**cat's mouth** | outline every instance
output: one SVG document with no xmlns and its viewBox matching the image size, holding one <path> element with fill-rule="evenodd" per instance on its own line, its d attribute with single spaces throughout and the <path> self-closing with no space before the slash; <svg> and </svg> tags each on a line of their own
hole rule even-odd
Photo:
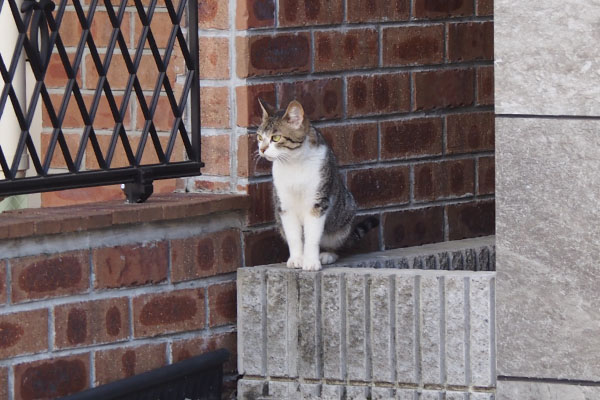
<svg viewBox="0 0 600 400">
<path fill-rule="evenodd" d="M 259 151 L 259 155 L 264 158 L 271 162 L 272 162 L 276 159 L 267 155 L 263 152 Z"/>
</svg>

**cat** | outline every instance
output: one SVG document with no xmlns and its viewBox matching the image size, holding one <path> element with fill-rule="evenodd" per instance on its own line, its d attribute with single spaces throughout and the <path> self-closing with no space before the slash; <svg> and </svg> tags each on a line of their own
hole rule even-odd
<svg viewBox="0 0 600 400">
<path fill-rule="evenodd" d="M 299 268 L 310 271 L 320 271 L 323 264 L 333 264 L 338 258 L 338 250 L 351 246 L 365 235 L 368 230 L 378 225 L 378 220 L 372 216 L 354 226 L 357 206 L 353 197 L 340 176 L 335 156 L 320 132 L 312 126 L 301 104 L 295 100 L 291 101 L 285 111 L 276 111 L 270 105 L 259 99 L 259 103 L 262 111 L 262 121 L 257 131 L 258 154 L 272 163 L 274 210 L 280 233 L 287 242 L 290 255 L 286 265 L 290 268 Z"/>
</svg>

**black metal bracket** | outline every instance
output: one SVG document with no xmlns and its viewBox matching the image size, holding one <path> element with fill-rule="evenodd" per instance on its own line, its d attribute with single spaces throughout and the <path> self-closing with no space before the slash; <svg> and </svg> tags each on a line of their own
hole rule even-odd
<svg viewBox="0 0 600 400">
<path fill-rule="evenodd" d="M 55 3 L 51 0 L 24 0 L 21 6 L 21 12 L 26 13 L 31 10 L 33 10 L 33 14 L 30 29 L 30 40 L 33 47 L 36 50 L 41 62 L 45 64 L 48 59 L 49 54 L 52 50 L 49 41 L 49 35 L 48 22 L 45 13 L 51 13 L 55 8 Z M 41 42 L 38 41 L 38 34 Z"/>
<path fill-rule="evenodd" d="M 126 183 L 122 185 L 122 189 L 126 196 L 127 202 L 132 204 L 137 203 L 143 203 L 152 195 L 153 191 L 153 176 L 151 171 L 145 169 L 141 169 L 137 171 L 139 172 L 138 177 L 135 182 L 130 183 Z"/>
</svg>

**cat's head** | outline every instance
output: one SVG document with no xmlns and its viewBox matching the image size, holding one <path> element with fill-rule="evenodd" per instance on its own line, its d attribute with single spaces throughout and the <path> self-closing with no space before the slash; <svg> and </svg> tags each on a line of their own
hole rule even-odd
<svg viewBox="0 0 600 400">
<path fill-rule="evenodd" d="M 288 160 L 294 156 L 302 146 L 308 134 L 310 127 L 310 123 L 304 112 L 302 105 L 296 99 L 290 102 L 285 111 L 276 111 L 269 105 L 259 99 L 259 103 L 262 110 L 262 121 L 257 131 L 257 141 L 259 154 L 270 161 L 279 160 Z"/>
</svg>

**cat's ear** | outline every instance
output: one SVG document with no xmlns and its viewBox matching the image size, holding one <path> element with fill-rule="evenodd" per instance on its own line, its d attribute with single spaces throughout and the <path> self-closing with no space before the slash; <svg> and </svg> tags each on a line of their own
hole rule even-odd
<svg viewBox="0 0 600 400">
<path fill-rule="evenodd" d="M 274 110 L 272 106 L 271 106 L 260 98 L 258 98 L 258 100 L 260 107 L 262 111 L 262 117 L 263 121 L 265 120 L 274 114 Z"/>
<path fill-rule="evenodd" d="M 298 101 L 294 100 L 289 103 L 283 118 L 293 129 L 298 129 L 302 126 L 304 119 L 304 111 L 302 105 Z"/>
</svg>

